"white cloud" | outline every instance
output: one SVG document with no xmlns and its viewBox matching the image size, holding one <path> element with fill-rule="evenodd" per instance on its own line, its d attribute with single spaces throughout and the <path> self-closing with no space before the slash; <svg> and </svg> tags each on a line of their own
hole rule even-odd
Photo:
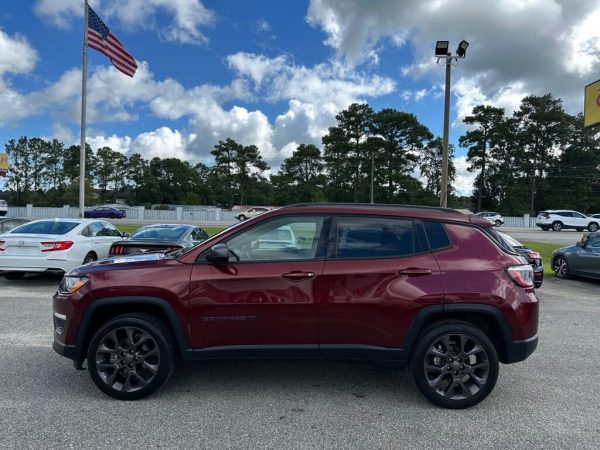
<svg viewBox="0 0 600 450">
<path fill-rule="evenodd" d="M 375 2 L 356 0 L 311 0 L 307 15 L 307 21 L 327 34 L 326 44 L 334 48 L 338 57 L 359 64 L 368 60 L 381 42 L 390 40 L 397 45 L 410 45 L 416 60 L 402 69 L 403 75 L 417 78 L 430 77 L 440 80 L 443 76 L 443 68 L 436 65 L 433 55 L 434 42 L 439 39 L 449 39 L 453 50 L 460 40 L 465 39 L 471 43 L 466 56 L 453 70 L 453 85 L 471 86 L 471 92 L 455 92 L 464 105 L 471 101 L 460 97 L 476 95 L 502 106 L 513 103 L 513 96 L 532 94 L 542 95 L 548 92 L 562 98 L 568 111 L 575 113 L 581 111 L 583 86 L 594 80 L 600 69 L 600 4 L 595 0 L 579 0 L 575 2 L 567 0 L 482 0 L 475 2 L 468 0 L 382 0 Z M 463 115 L 467 108 L 459 107 L 457 111 Z"/>
<path fill-rule="evenodd" d="M 453 160 L 456 171 L 456 176 L 454 181 L 453 186 L 455 190 L 458 195 L 467 196 L 471 195 L 473 191 L 473 184 L 475 180 L 477 174 L 473 172 L 468 171 L 469 164 L 466 159 L 466 156 L 462 156 L 456 157 Z"/>
<path fill-rule="evenodd" d="M 0 29 L 0 76 L 6 73 L 28 73 L 32 71 L 39 59 L 37 51 L 30 45 L 26 38 L 18 34 L 11 36 Z"/>
<path fill-rule="evenodd" d="M 91 6 L 110 27 L 112 17 L 116 19 L 123 28 L 132 29 L 131 28 L 156 30 L 162 38 L 168 41 L 179 42 L 189 44 L 204 44 L 209 40 L 200 29 L 212 26 L 215 20 L 215 13 L 204 6 L 201 0 L 128 0 L 124 2 L 120 0 L 97 0 L 90 2 Z M 72 25 L 75 19 L 81 20 L 83 13 L 83 3 L 72 0 L 37 0 L 34 10 L 37 15 L 61 28 L 66 28 Z M 163 27 L 162 21 L 157 18 L 161 13 L 170 16 L 170 22 Z"/>
</svg>

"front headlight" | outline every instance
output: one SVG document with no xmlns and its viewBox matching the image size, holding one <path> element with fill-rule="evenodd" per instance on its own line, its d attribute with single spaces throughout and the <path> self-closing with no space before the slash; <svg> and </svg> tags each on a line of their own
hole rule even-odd
<svg viewBox="0 0 600 450">
<path fill-rule="evenodd" d="M 64 276 L 59 286 L 58 290 L 59 294 L 68 295 L 72 294 L 76 292 L 87 283 L 89 279 L 86 277 Z"/>
</svg>

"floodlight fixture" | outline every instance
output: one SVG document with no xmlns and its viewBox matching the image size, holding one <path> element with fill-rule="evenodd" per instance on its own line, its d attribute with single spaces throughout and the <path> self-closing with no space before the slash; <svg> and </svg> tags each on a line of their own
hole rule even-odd
<svg viewBox="0 0 600 450">
<path fill-rule="evenodd" d="M 466 51 L 469 45 L 469 44 L 466 40 L 462 40 L 459 44 L 457 49 L 456 52 L 457 56 L 463 58 L 465 57 Z"/>
<path fill-rule="evenodd" d="M 437 41 L 436 43 L 435 52 L 435 56 L 447 56 L 449 48 L 449 41 Z"/>
</svg>

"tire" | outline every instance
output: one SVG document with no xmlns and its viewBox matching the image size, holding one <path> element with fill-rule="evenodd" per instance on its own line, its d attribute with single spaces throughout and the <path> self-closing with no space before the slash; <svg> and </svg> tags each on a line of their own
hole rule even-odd
<svg viewBox="0 0 600 450">
<path fill-rule="evenodd" d="M 425 397 L 436 405 L 452 409 L 461 409 L 473 406 L 487 397 L 495 386 L 499 371 L 498 356 L 494 346 L 486 334 L 469 323 L 457 321 L 450 323 L 441 323 L 426 330 L 420 337 L 410 357 L 410 367 L 414 381 Z M 465 357 L 470 361 L 467 365 Z"/>
<path fill-rule="evenodd" d="M 85 257 L 82 264 L 87 264 L 91 262 L 95 261 L 98 259 L 96 254 L 92 252 L 89 252 Z"/>
<path fill-rule="evenodd" d="M 499 227 L 503 224 L 502 223 L 500 220 L 496 220 L 495 222 L 495 226 L 498 227 Z"/>
<path fill-rule="evenodd" d="M 84 218 L 90 218 L 90 214 L 89 213 L 85 213 L 84 211 Z"/>
<path fill-rule="evenodd" d="M 561 231 L 563 227 L 561 222 L 554 222 L 552 225 L 552 230 L 557 232 Z"/>
<path fill-rule="evenodd" d="M 549 227 L 545 227 L 545 226 L 540 228 L 544 231 L 548 231 L 549 229 Z"/>
<path fill-rule="evenodd" d="M 25 273 L 23 272 L 6 272 L 2 275 L 8 280 L 17 281 L 15 280 L 20 280 L 24 277 Z"/>
<path fill-rule="evenodd" d="M 560 255 L 555 258 L 553 265 L 553 269 L 557 278 L 567 279 L 571 277 L 570 270 L 568 263 L 565 257 Z"/>
<path fill-rule="evenodd" d="M 597 223 L 593 222 L 589 224 L 587 228 L 589 232 L 594 232 L 598 231 L 599 227 Z"/>
<path fill-rule="evenodd" d="M 238 218 L 239 221 L 245 221 L 247 219 L 245 215 L 239 215 Z"/>
<path fill-rule="evenodd" d="M 153 393 L 170 378 L 174 367 L 174 354 L 171 333 L 162 321 L 153 316 L 144 314 L 125 314 L 108 321 L 97 330 L 90 342 L 87 353 L 88 371 L 93 381 L 100 390 L 112 397 L 122 400 L 134 400 L 143 398 Z M 143 343 L 140 347 L 136 346 L 142 339 Z"/>
<path fill-rule="evenodd" d="M 577 228 L 576 231 L 581 232 L 585 229 L 583 228 Z"/>
</svg>

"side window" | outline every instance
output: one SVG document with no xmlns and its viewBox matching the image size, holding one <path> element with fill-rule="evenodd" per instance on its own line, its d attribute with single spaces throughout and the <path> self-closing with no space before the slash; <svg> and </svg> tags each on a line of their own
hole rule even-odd
<svg viewBox="0 0 600 450">
<path fill-rule="evenodd" d="M 102 235 L 103 225 L 99 222 L 93 222 L 88 226 L 89 232 L 89 236 L 94 237 L 101 235 Z"/>
<path fill-rule="evenodd" d="M 450 240 L 442 223 L 434 221 L 423 221 L 424 226 L 431 251 L 440 250 L 438 249 L 448 248 L 451 244 Z"/>
<path fill-rule="evenodd" d="M 89 224 L 88 226 L 84 228 L 81 232 L 81 235 L 85 237 L 90 237 L 92 236 L 90 226 Z"/>
<path fill-rule="evenodd" d="M 208 237 L 207 233 L 203 230 L 199 228 L 194 228 L 191 234 L 191 236 L 192 240 L 197 241 L 204 240 L 208 238 Z"/>
<path fill-rule="evenodd" d="M 377 217 L 341 217 L 337 219 L 336 259 L 379 258 L 400 257 L 414 253 L 414 237 L 412 220 L 406 219 L 392 219 Z"/>
<path fill-rule="evenodd" d="M 13 220 L 8 220 L 3 222 L 0 225 L 2 233 L 3 232 L 7 232 L 11 230 L 20 225 L 21 225 L 21 222 Z"/>
<path fill-rule="evenodd" d="M 229 261 L 234 262 L 294 260 L 308 260 L 315 259 L 317 252 L 319 238 L 324 220 L 323 216 L 308 216 L 306 217 L 285 217 L 261 223 L 235 236 L 226 242 L 232 254 Z"/>
<path fill-rule="evenodd" d="M 595 237 L 588 240 L 586 246 L 590 248 L 596 249 L 600 249 L 600 237 Z"/>
<path fill-rule="evenodd" d="M 104 222 L 106 223 L 102 223 L 103 228 L 97 235 L 99 236 L 118 237 L 122 236 L 118 229 L 111 224 Z"/>
<path fill-rule="evenodd" d="M 586 216 L 580 213 L 574 212 L 572 213 L 573 217 L 582 219 L 586 218 Z"/>
</svg>

